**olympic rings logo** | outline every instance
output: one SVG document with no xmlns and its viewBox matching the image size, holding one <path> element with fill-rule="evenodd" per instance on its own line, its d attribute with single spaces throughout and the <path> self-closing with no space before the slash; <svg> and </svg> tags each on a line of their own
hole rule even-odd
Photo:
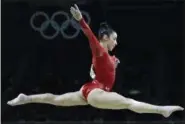
<svg viewBox="0 0 185 124">
<path fill-rule="evenodd" d="M 40 11 L 33 14 L 30 19 L 30 24 L 33 29 L 41 34 L 42 37 L 48 40 L 51 40 L 55 38 L 61 33 L 62 36 L 66 39 L 71 39 L 76 38 L 79 34 L 81 30 L 81 28 L 77 21 L 71 16 L 67 13 L 63 11 L 58 11 L 52 14 L 51 18 L 44 12 L 40 12 Z M 81 12 L 83 16 L 86 20 L 89 25 L 91 21 L 91 19 L 88 13 L 84 11 L 81 11 Z M 70 33 L 66 33 L 66 32 L 71 25 L 74 30 L 75 28 L 75 32 L 68 34 Z M 55 30 L 51 32 L 53 33 L 51 34 L 47 34 L 46 31 L 50 26 Z M 63 17 L 64 19 L 63 21 L 59 21 L 57 22 L 56 18 L 58 17 Z M 36 24 L 36 20 L 37 21 L 41 22 L 41 24 Z M 44 21 L 41 21 L 41 19 L 44 18 Z"/>
</svg>

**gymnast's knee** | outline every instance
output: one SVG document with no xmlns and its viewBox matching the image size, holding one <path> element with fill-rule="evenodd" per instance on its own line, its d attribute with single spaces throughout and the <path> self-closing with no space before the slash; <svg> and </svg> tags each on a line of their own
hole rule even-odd
<svg viewBox="0 0 185 124">
<path fill-rule="evenodd" d="M 42 99 L 44 100 L 52 103 L 55 104 L 56 101 L 57 103 L 59 96 L 60 95 L 55 95 L 50 93 L 46 93 L 44 94 Z"/>
<path fill-rule="evenodd" d="M 40 98 L 46 100 L 51 100 L 57 97 L 55 96 L 57 95 L 55 95 L 51 93 L 44 93 L 43 96 L 42 94 Z"/>
</svg>

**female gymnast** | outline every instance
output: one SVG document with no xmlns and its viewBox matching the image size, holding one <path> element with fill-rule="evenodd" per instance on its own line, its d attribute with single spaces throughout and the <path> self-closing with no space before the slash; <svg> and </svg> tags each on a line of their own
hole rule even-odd
<svg viewBox="0 0 185 124">
<path fill-rule="evenodd" d="M 88 38 L 93 58 L 92 63 L 93 67 L 91 69 L 91 76 L 95 76 L 94 80 L 85 84 L 80 90 L 76 92 L 72 92 L 60 95 L 56 95 L 49 93 L 31 95 L 19 94 L 16 98 L 12 100 L 7 102 L 7 104 L 13 106 L 31 103 L 40 103 L 51 104 L 57 106 L 73 106 L 90 105 L 96 108 L 103 109 L 111 109 L 113 110 L 128 109 L 137 113 L 149 113 L 160 114 L 165 117 L 169 117 L 173 112 L 178 111 L 183 111 L 184 108 L 177 106 L 159 106 L 146 103 L 137 101 L 133 99 L 125 97 L 115 92 L 110 92 L 114 84 L 115 78 L 115 73 L 117 65 L 119 61 L 115 56 L 111 56 L 107 53 L 110 51 L 117 45 L 117 33 L 111 28 L 105 24 L 99 28 L 99 41 L 95 36 L 88 25 L 83 18 L 81 13 L 76 4 L 69 9 L 72 15 L 79 23 L 84 33 Z M 94 75 L 92 71 L 94 69 L 96 75 Z"/>
</svg>

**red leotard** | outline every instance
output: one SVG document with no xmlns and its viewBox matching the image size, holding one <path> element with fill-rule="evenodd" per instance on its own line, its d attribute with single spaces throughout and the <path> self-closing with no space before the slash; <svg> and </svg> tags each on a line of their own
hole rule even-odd
<svg viewBox="0 0 185 124">
<path fill-rule="evenodd" d="M 93 89 L 98 88 L 102 89 L 106 91 L 110 91 L 112 88 L 114 84 L 115 78 L 115 73 L 116 69 L 115 65 L 117 58 L 114 56 L 110 56 L 100 44 L 93 32 L 92 32 L 90 28 L 87 24 L 83 18 L 81 21 L 80 19 L 80 24 L 84 33 L 87 37 L 89 41 L 90 47 L 92 51 L 92 57 L 93 55 L 92 64 L 93 64 L 96 76 L 96 77 L 93 81 L 89 82 L 82 86 L 82 88 L 81 88 L 83 96 L 84 96 L 86 100 L 88 95 Z"/>
</svg>

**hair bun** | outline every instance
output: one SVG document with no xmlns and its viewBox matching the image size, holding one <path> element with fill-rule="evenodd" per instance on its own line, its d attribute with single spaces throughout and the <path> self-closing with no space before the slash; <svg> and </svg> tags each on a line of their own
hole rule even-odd
<svg viewBox="0 0 185 124">
<path fill-rule="evenodd" d="M 100 22 L 100 28 L 109 28 L 108 24 L 106 22 L 102 22 L 101 24 Z"/>
</svg>

